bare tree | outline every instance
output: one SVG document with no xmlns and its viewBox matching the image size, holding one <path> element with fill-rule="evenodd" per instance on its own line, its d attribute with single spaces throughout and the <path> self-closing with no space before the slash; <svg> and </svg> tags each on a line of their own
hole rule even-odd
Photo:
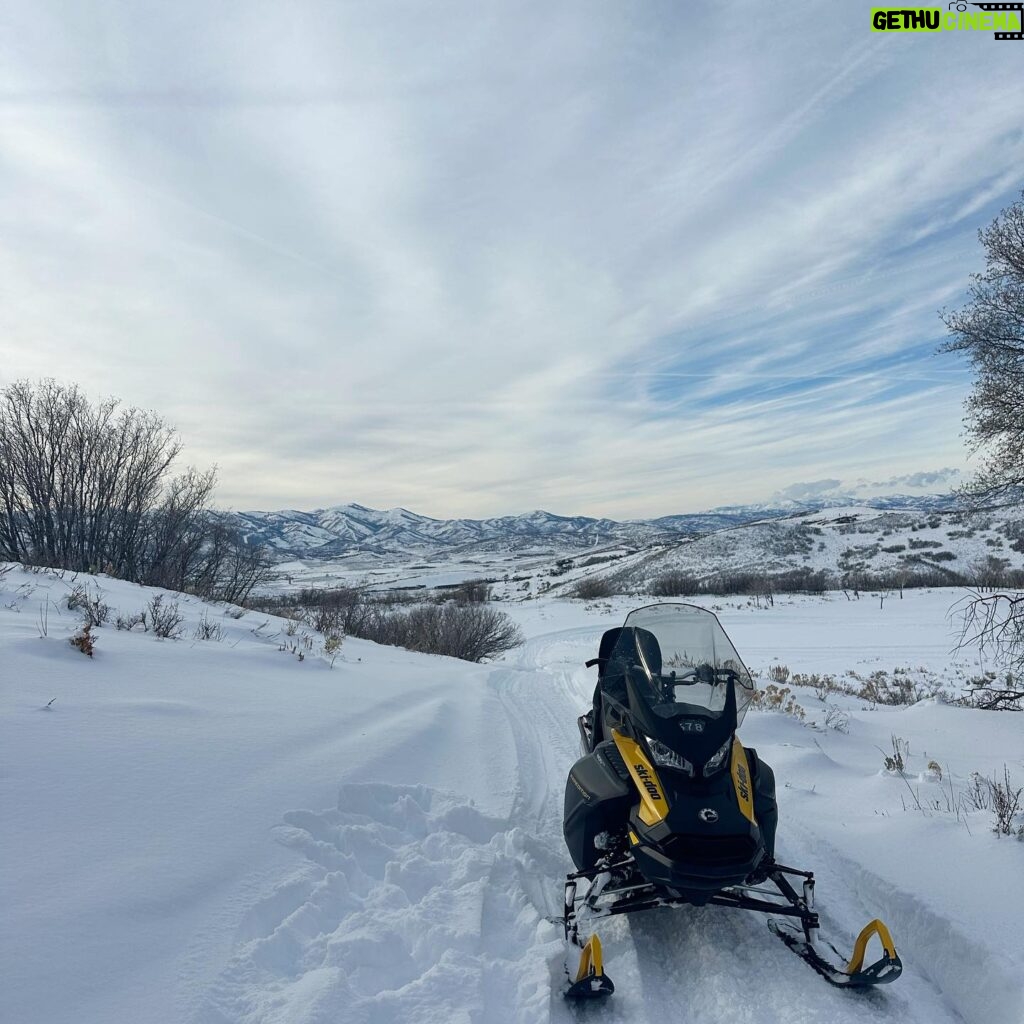
<svg viewBox="0 0 1024 1024">
<path fill-rule="evenodd" d="M 967 353 L 974 371 L 974 387 L 966 403 L 966 424 L 970 447 L 983 455 L 983 463 L 975 481 L 963 493 L 976 501 L 1019 501 L 1024 497 L 1024 191 L 1021 198 L 1000 213 L 991 224 L 978 233 L 985 250 L 985 271 L 971 277 L 969 302 L 961 309 L 941 316 L 951 335 L 942 350 Z M 977 596 L 964 610 L 963 641 L 972 638 L 991 649 L 996 658 L 1018 670 L 1018 682 L 1024 660 L 1024 595 L 1009 592 Z M 1008 706 L 1004 697 L 992 706 Z"/>
<path fill-rule="evenodd" d="M 1019 499 L 1024 495 L 1024 191 L 1019 200 L 1001 212 L 989 226 L 978 231 L 985 252 L 986 270 L 971 277 L 969 302 L 960 310 L 941 314 L 951 337 L 940 350 L 966 353 L 974 371 L 974 387 L 966 403 L 966 425 L 971 448 L 984 456 L 980 472 L 967 493 L 986 500 Z"/>
<path fill-rule="evenodd" d="M 982 652 L 990 652 L 1000 661 L 1008 663 L 1017 669 L 1017 675 L 1008 670 L 1002 678 L 993 672 L 985 674 L 967 687 L 972 705 L 990 710 L 1020 710 L 1024 699 L 1024 680 L 1019 671 L 1024 662 L 1024 593 L 976 593 L 964 601 L 961 611 L 961 628 L 960 647 L 977 642 Z"/>
<path fill-rule="evenodd" d="M 240 532 L 228 528 L 209 507 L 217 473 L 189 469 L 175 478 L 169 474 L 182 449 L 176 431 L 156 413 L 121 407 L 115 398 L 94 404 L 76 387 L 47 380 L 37 383 L 18 381 L 0 392 L 0 558 L 92 573 L 102 570 L 132 581 L 238 602 L 268 577 L 269 565 L 264 548 L 248 545 Z"/>
</svg>

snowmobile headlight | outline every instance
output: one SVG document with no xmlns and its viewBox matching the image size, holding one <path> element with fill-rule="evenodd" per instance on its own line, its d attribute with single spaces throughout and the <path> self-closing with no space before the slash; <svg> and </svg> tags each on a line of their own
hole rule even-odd
<svg viewBox="0 0 1024 1024">
<path fill-rule="evenodd" d="M 724 762 L 732 744 L 732 737 L 730 736 L 709 760 L 705 764 L 703 770 L 703 776 L 709 777 L 718 771 L 722 766 Z"/>
<path fill-rule="evenodd" d="M 678 754 L 666 745 L 651 737 L 645 736 L 646 743 L 654 762 L 659 766 L 672 768 L 686 772 L 691 778 L 694 774 L 694 766 L 685 758 Z"/>
</svg>

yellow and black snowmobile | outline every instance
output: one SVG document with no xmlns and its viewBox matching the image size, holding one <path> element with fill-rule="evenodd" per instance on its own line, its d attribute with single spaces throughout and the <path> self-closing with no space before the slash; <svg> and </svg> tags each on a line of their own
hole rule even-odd
<svg viewBox="0 0 1024 1024">
<path fill-rule="evenodd" d="M 568 998 L 605 996 L 614 988 L 604 971 L 598 935 L 583 936 L 592 919 L 664 906 L 717 905 L 768 913 L 770 929 L 831 984 L 862 988 L 894 981 L 903 968 L 885 924 L 875 919 L 861 931 L 849 961 L 837 967 L 820 950 L 817 915 L 813 908 L 814 874 L 779 864 L 774 857 L 778 815 L 773 771 L 752 749 L 744 747 L 735 735 L 754 693 L 753 680 L 714 613 L 689 604 L 663 603 L 638 609 L 602 637 L 598 657 L 586 664 L 599 668 L 593 708 L 579 719 L 583 755 L 570 770 L 566 786 L 563 825 L 565 840 L 577 870 L 566 880 L 564 920 L 566 939 L 581 950 L 578 969 L 569 977 Z M 867 942 L 877 934 L 884 953 L 875 963 L 864 965 Z"/>
</svg>

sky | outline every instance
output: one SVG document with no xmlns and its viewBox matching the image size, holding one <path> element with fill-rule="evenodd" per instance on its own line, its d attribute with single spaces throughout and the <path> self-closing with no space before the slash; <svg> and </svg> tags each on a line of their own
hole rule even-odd
<svg viewBox="0 0 1024 1024">
<path fill-rule="evenodd" d="M 14 0 L 0 8 L 0 384 L 48 376 L 161 413 L 180 430 L 188 462 L 219 468 L 218 504 L 238 510 L 400 505 L 434 517 L 506 515 L 541 507 L 558 513 L 640 518 L 845 488 L 939 491 L 971 474 L 961 415 L 972 378 L 960 357 L 935 352 L 946 335 L 937 311 L 964 303 L 969 276 L 984 266 L 977 234 L 1024 186 L 1024 42 L 995 41 L 990 32 L 872 33 L 869 2 L 529 2 L 117 2 Z"/>
</svg>

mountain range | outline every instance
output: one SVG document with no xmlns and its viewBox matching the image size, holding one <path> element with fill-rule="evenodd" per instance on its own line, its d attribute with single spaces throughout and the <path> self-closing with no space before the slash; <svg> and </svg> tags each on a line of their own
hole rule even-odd
<svg viewBox="0 0 1024 1024">
<path fill-rule="evenodd" d="M 334 559 L 360 553 L 400 556 L 477 551 L 570 551 L 615 545 L 633 548 L 700 535 L 727 527 L 853 505 L 884 510 L 943 511 L 956 507 L 956 497 L 948 494 L 920 496 L 893 495 L 870 499 L 837 497 L 813 501 L 787 500 L 769 503 L 718 507 L 705 512 L 670 515 L 657 518 L 619 521 L 581 516 L 562 516 L 540 510 L 523 514 L 481 519 L 435 519 L 400 508 L 379 511 L 356 504 L 345 504 L 307 512 L 298 510 L 231 512 L 225 515 L 251 542 L 265 545 L 282 558 Z"/>
</svg>

